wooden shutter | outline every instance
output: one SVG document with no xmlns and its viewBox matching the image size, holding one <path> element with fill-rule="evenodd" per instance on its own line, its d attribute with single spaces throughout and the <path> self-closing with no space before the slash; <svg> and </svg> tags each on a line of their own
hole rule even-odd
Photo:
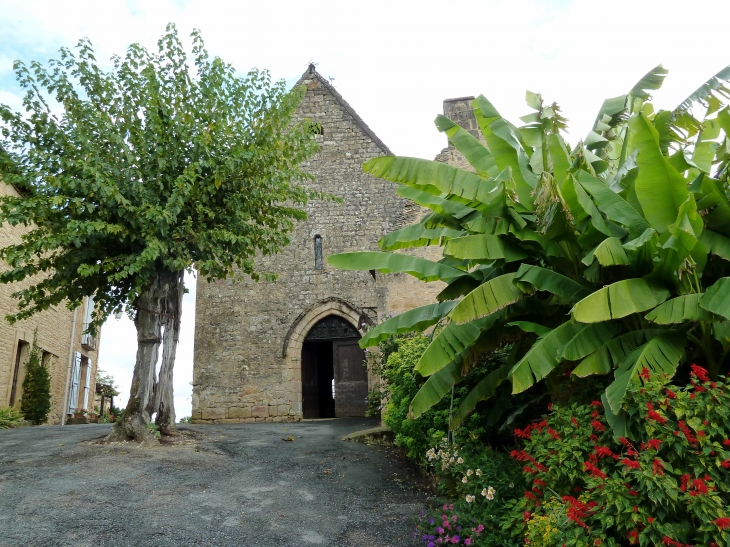
<svg viewBox="0 0 730 547">
<path fill-rule="evenodd" d="M 83 408 L 88 411 L 88 401 L 89 397 L 90 383 L 92 368 L 92 359 L 87 359 L 85 384 L 84 391 L 84 399 Z"/>
<path fill-rule="evenodd" d="M 81 352 L 74 352 L 73 365 L 72 371 L 67 413 L 72 414 L 78 403 L 79 389 L 81 369 Z"/>
</svg>

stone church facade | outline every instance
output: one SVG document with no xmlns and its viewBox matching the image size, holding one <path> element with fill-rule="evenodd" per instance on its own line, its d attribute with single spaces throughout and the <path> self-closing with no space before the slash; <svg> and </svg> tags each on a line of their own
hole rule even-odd
<svg viewBox="0 0 730 547">
<path fill-rule="evenodd" d="M 308 219 L 297 224 L 290 244 L 278 255 L 262 257 L 257 262 L 258 270 L 279 272 L 276 282 L 233 282 L 229 279 L 211 283 L 200 280 L 197 287 L 192 419 L 197 423 L 234 423 L 262 421 L 294 421 L 311 418 L 364 416 L 368 389 L 378 381 L 363 367 L 364 353 L 357 344 L 362 323 L 371 324 L 388 312 L 398 313 L 433 301 L 442 287 L 437 283 L 424 284 L 404 274 L 344 271 L 329 266 L 326 259 L 329 254 L 353 251 L 378 250 L 377 241 L 387 233 L 416 221 L 422 213 L 420 208 L 396 195 L 396 185 L 363 173 L 362 164 L 373 157 L 393 154 L 312 64 L 297 83 L 306 86 L 306 93 L 297 114 L 318 124 L 320 149 L 306 167 L 317 179 L 311 183 L 319 190 L 343 198 L 341 203 L 313 200 L 307 206 Z M 467 98 L 444 103 L 446 114 L 456 120 L 462 110 L 469 110 Z M 454 153 L 447 148 L 436 159 L 457 163 Z M 418 254 L 427 255 L 434 249 L 417 250 Z"/>
</svg>

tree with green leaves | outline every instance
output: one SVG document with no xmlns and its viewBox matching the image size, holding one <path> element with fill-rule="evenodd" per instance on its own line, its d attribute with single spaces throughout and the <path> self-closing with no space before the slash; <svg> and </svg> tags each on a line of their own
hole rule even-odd
<svg viewBox="0 0 730 547">
<path fill-rule="evenodd" d="M 27 420 L 31 421 L 35 425 L 40 425 L 46 422 L 51 408 L 51 382 L 50 373 L 43 358 L 43 353 L 37 342 L 37 331 L 25 365 L 25 377 L 22 384 L 23 390 L 21 401 L 21 411 Z"/>
<path fill-rule="evenodd" d="M 96 305 L 90 332 L 94 332 L 110 314 L 125 310 L 135 319 L 139 347 L 124 419 L 117 422 L 111 438 L 150 440 L 147 425 L 153 412 L 161 432 L 168 433 L 174 426 L 172 372 L 179 329 L 184 271 L 196 270 L 205 280 L 247 276 L 258 279 L 254 256 L 275 253 L 288 243 L 295 222 L 306 217 L 302 207 L 317 194 L 300 184 L 312 177 L 299 167 L 317 148 L 306 121 L 294 123 L 293 116 L 304 89 L 286 92 L 284 81 L 272 83 L 268 73 L 254 70 L 243 77 L 219 58 L 210 59 L 198 30 L 192 33 L 192 67 L 174 25 L 169 25 L 155 53 L 136 44 L 129 47 L 124 57 L 113 57 L 110 71 L 98 66 L 90 41 L 81 39 L 75 51 L 65 48 L 48 65 L 15 63 L 16 77 L 25 91 L 23 114 L 1 105 L 0 176 L 19 190 L 22 196 L 0 199 L 0 221 L 31 226 L 21 243 L 0 249 L 0 255 L 11 267 L 0 276 L 4 284 L 32 278 L 32 285 L 17 292 L 19 311 L 9 317 L 12 322 L 61 303 L 76 308 L 85 296 L 92 294 Z M 164 354 L 158 383 L 155 369 L 161 342 Z"/>
<path fill-rule="evenodd" d="M 379 240 L 382 252 L 346 253 L 329 257 L 330 263 L 340 268 L 409 273 L 424 281 L 441 280 L 447 284 L 436 302 L 391 318 L 362 337 L 361 346 L 371 346 L 391 334 L 422 330 L 438 323 L 441 327 L 415 369 L 429 379 L 411 403 L 414 417 L 434 404 L 468 375 L 477 355 L 508 345 L 509 363 L 487 374 L 455 412 L 451 427 L 457 428 L 480 401 L 493 397 L 502 382 L 511 381 L 512 393 L 547 391 L 555 400 L 570 392 L 570 380 L 600 375 L 606 414 L 617 432 L 622 434 L 626 388 L 644 376 L 667 383 L 679 369 L 695 362 L 706 366 L 714 379 L 730 365 L 730 111 L 728 107 L 730 66 L 718 73 L 672 111 L 654 110 L 649 93 L 659 88 L 668 72 L 658 65 L 627 94 L 604 101 L 591 132 L 572 149 L 565 143 L 565 123 L 557 104 L 546 104 L 540 95 L 527 92 L 529 112 L 518 127 L 505 120 L 483 95 L 471 103 L 484 142 L 441 115 L 435 124 L 472 166 L 473 172 L 434 161 L 397 157 L 376 158 L 363 165 L 366 172 L 400 184 L 398 194 L 432 210 L 418 224 L 400 229 Z M 436 262 L 387 251 L 440 244 L 444 258 Z"/>
</svg>

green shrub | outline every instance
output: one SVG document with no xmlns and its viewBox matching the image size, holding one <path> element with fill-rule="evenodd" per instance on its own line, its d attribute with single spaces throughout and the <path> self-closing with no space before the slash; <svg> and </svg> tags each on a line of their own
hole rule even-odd
<svg viewBox="0 0 730 547">
<path fill-rule="evenodd" d="M 184 424 L 188 424 L 192 423 L 192 417 L 190 416 L 181 417 L 178 423 Z"/>
<path fill-rule="evenodd" d="M 601 400 L 588 405 L 556 406 L 544 420 L 515 432 L 524 442 L 524 449 L 511 452 L 522 465 L 525 478 L 533 485 L 519 501 L 513 502 L 512 512 L 503 522 L 503 528 L 525 539 L 525 545 L 548 547 L 599 545 L 687 545 L 720 546 L 730 545 L 730 392 L 725 381 L 712 382 L 705 369 L 692 365 L 691 384 L 683 388 L 667 387 L 652 378 L 646 368 L 640 375 L 644 385 L 629 386 L 626 399 L 628 412 L 617 417 L 617 427 L 626 437 L 614 438 L 604 416 Z"/>
<path fill-rule="evenodd" d="M 449 417 L 452 406 L 451 396 L 445 397 L 414 420 L 409 417 L 411 401 L 428 380 L 413 369 L 432 340 L 431 335 L 409 334 L 390 337 L 378 344 L 380 351 L 370 354 L 373 371 L 386 381 L 386 389 L 383 399 L 385 403 L 384 423 L 394 431 L 397 445 L 405 449 L 407 456 L 423 466 L 427 466 L 426 451 L 447 434 L 449 427 Z M 505 384 L 500 389 L 498 397 L 487 404 L 479 404 L 476 411 L 468 417 L 463 427 L 453 433 L 457 439 L 468 431 L 479 431 L 483 441 L 496 440 L 500 437 L 499 429 L 506 419 L 504 414 L 524 407 L 524 396 L 514 398 L 509 393 L 509 386 Z M 505 356 L 500 350 L 484 355 L 471 368 L 469 377 L 454 387 L 453 410 L 457 409 L 461 402 L 488 373 L 503 365 Z"/>
<path fill-rule="evenodd" d="M 18 428 L 23 424 L 24 418 L 23 414 L 16 408 L 12 407 L 0 407 L 0 429 Z"/>
<path fill-rule="evenodd" d="M 31 421 L 35 425 L 40 425 L 46 422 L 51 406 L 51 394 L 50 390 L 51 384 L 50 374 L 43 360 L 43 354 L 34 337 L 34 341 L 26 365 L 26 374 L 23 383 L 23 393 L 21 401 L 21 410 L 27 420 Z"/>
</svg>

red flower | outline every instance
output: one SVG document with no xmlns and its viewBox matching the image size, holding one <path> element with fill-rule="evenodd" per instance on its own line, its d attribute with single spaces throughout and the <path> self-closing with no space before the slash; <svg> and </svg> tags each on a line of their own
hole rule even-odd
<svg viewBox="0 0 730 547">
<path fill-rule="evenodd" d="M 662 540 L 662 544 L 670 546 L 678 547 L 682 547 L 682 544 L 672 539 L 665 535 Z"/>
<path fill-rule="evenodd" d="M 730 439 L 727 439 L 723 441 L 723 445 L 728 446 L 730 446 Z"/>
<path fill-rule="evenodd" d="M 572 423 L 575 427 L 579 427 L 579 424 L 576 418 L 575 417 L 571 417 L 571 421 Z"/>
<path fill-rule="evenodd" d="M 523 519 L 524 521 L 528 521 L 531 515 L 532 514 L 528 511 L 524 511 L 523 514 Z"/>
<path fill-rule="evenodd" d="M 687 487 L 687 483 L 689 482 L 690 477 L 691 476 L 687 474 L 683 474 L 680 479 L 681 480 L 681 484 L 680 491 L 685 492 Z"/>
<path fill-rule="evenodd" d="M 655 518 L 653 517 L 648 517 L 647 519 L 649 524 L 652 524 L 654 522 Z"/>
<path fill-rule="evenodd" d="M 610 448 L 603 446 L 596 446 L 594 449 L 597 456 L 602 458 L 606 457 L 610 457 L 615 460 L 619 460 L 619 455 L 615 454 Z"/>
<path fill-rule="evenodd" d="M 657 439 L 650 439 L 646 444 L 646 448 L 658 451 L 661 443 L 661 441 Z"/>
<path fill-rule="evenodd" d="M 559 435 L 556 431 L 551 428 L 547 428 L 549 429 L 547 430 L 551 437 L 556 440 L 560 440 L 560 436 Z"/>
<path fill-rule="evenodd" d="M 603 407 L 603 405 L 601 401 L 595 400 L 590 403 L 590 406 L 595 407 Z"/>
<path fill-rule="evenodd" d="M 627 467 L 634 469 L 640 469 L 640 463 L 636 461 L 628 459 L 629 458 L 625 458 L 619 463 L 621 463 Z"/>
<path fill-rule="evenodd" d="M 605 426 L 601 423 L 596 420 L 594 420 L 591 422 L 591 426 L 598 431 L 605 431 Z"/>
<path fill-rule="evenodd" d="M 655 457 L 652 465 L 653 473 L 656 475 L 664 476 L 664 470 L 665 468 L 662 462 L 662 461 Z"/>
<path fill-rule="evenodd" d="M 690 366 L 692 372 L 690 373 L 694 376 L 699 380 L 703 382 L 707 382 L 710 381 L 709 375 L 707 370 L 692 363 Z"/>
<path fill-rule="evenodd" d="M 633 530 L 627 533 L 627 538 L 629 539 L 629 543 L 633 545 L 637 544 L 639 539 L 639 535 L 637 531 Z"/>
<path fill-rule="evenodd" d="M 645 366 L 639 374 L 640 377 L 645 381 L 649 381 L 650 379 L 650 372 L 648 368 L 646 367 Z"/>
<path fill-rule="evenodd" d="M 657 422 L 663 425 L 667 424 L 667 419 L 660 415 L 660 414 L 653 410 L 649 410 L 648 414 L 648 418 Z"/>
<path fill-rule="evenodd" d="M 690 492 L 690 496 L 704 495 L 709 492 L 709 488 L 702 479 L 694 479 L 692 482 L 692 486 L 694 489 L 694 491 Z"/>
<path fill-rule="evenodd" d="M 584 469 L 589 472 L 593 475 L 602 479 L 607 478 L 607 475 L 593 464 L 590 461 L 584 462 Z"/>
<path fill-rule="evenodd" d="M 676 398 L 676 394 L 672 391 L 669 389 L 667 389 L 666 392 L 667 397 L 670 399 L 674 399 Z"/>
<path fill-rule="evenodd" d="M 725 530 L 729 528 L 730 528 L 730 517 L 721 517 L 717 519 L 712 522 L 717 525 L 720 530 Z"/>
</svg>

